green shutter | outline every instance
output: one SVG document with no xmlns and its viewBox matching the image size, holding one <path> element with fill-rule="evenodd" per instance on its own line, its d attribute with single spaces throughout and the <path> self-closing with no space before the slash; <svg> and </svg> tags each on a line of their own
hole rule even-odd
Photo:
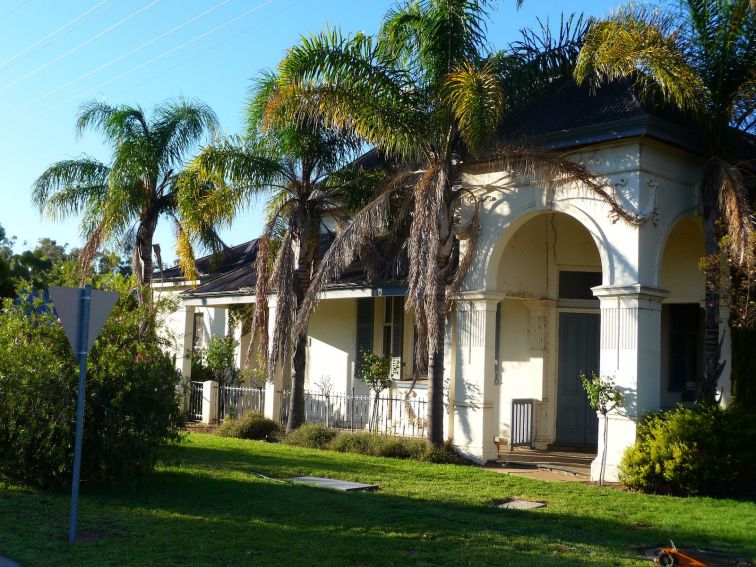
<svg viewBox="0 0 756 567">
<path fill-rule="evenodd" d="M 357 365 L 361 364 L 365 352 L 371 352 L 373 348 L 373 320 L 374 302 L 373 298 L 361 298 L 357 300 L 357 318 L 356 341 L 356 359 Z"/>
</svg>

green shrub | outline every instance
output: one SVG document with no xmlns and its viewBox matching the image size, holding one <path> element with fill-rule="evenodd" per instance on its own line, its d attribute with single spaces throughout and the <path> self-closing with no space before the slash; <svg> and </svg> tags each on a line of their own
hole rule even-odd
<svg viewBox="0 0 756 567">
<path fill-rule="evenodd" d="M 626 451 L 620 466 L 620 480 L 630 488 L 648 491 L 686 495 L 697 494 L 721 494 L 738 490 L 752 478 L 754 435 L 753 417 L 736 408 L 724 410 L 714 404 L 693 408 L 679 407 L 673 410 L 652 415 L 639 424 L 636 443 Z"/>
<path fill-rule="evenodd" d="M 131 286 L 128 281 L 121 281 L 118 290 L 122 296 L 105 325 L 90 354 L 87 373 L 81 479 L 90 482 L 129 476 L 152 468 L 159 445 L 178 438 L 181 416 L 176 391 L 177 378 L 173 362 L 161 349 L 159 339 L 143 329 L 147 318 L 154 316 L 135 304 L 128 290 Z M 32 299 L 28 298 L 16 304 L 6 302 L 0 316 L 0 475 L 15 481 L 42 487 L 61 485 L 70 481 L 72 470 L 76 403 L 78 384 L 78 366 L 62 329 L 40 299 Z"/>
<path fill-rule="evenodd" d="M 276 422 L 257 412 L 251 412 L 238 419 L 227 419 L 222 423 L 217 432 L 218 435 L 226 437 L 233 437 L 252 440 L 278 441 L 282 433 L 281 426 Z"/>
<path fill-rule="evenodd" d="M 285 443 L 294 446 L 319 449 L 326 449 L 330 447 L 331 443 L 338 434 L 336 430 L 317 424 L 304 424 L 284 438 Z"/>
<path fill-rule="evenodd" d="M 442 447 L 435 447 L 424 439 L 396 437 L 364 432 L 345 432 L 340 434 L 332 441 L 331 448 L 336 451 L 356 453 L 368 455 L 404 459 L 409 459 L 428 462 L 450 464 L 462 464 L 467 462 L 455 453 L 449 443 Z"/>
</svg>

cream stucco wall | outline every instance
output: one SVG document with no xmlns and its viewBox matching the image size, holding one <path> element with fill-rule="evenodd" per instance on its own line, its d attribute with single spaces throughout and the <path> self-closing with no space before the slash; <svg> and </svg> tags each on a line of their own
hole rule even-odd
<svg viewBox="0 0 756 567">
<path fill-rule="evenodd" d="M 343 393 L 351 391 L 356 353 L 356 325 L 357 305 L 355 299 L 323 300 L 309 323 L 305 390 L 318 391 L 316 383 L 324 377 L 328 377 L 332 383 L 334 392 Z"/>
</svg>

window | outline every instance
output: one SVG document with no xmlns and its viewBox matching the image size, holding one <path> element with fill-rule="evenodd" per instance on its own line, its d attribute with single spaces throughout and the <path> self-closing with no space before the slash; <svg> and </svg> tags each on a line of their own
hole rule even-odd
<svg viewBox="0 0 756 567">
<path fill-rule="evenodd" d="M 703 363 L 701 342 L 702 338 L 703 312 L 698 304 L 674 304 L 663 307 L 669 308 L 669 378 L 668 391 L 673 392 L 681 392 L 695 389 Z"/>
<path fill-rule="evenodd" d="M 560 270 L 559 275 L 559 298 L 564 299 L 587 300 L 592 300 L 596 299 L 592 292 L 592 287 L 600 286 L 602 282 L 602 276 L 601 272 L 578 271 L 572 271 Z"/>
</svg>

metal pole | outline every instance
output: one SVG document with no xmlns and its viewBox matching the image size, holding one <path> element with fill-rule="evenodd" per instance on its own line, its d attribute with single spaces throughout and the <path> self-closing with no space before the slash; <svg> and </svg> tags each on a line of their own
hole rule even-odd
<svg viewBox="0 0 756 567">
<path fill-rule="evenodd" d="M 79 380 L 76 425 L 74 462 L 68 543 L 71 544 L 75 543 L 78 506 L 83 430 L 87 354 L 91 296 L 91 286 L 86 284 L 81 294 L 81 301 L 78 358 L 79 358 Z"/>
</svg>

